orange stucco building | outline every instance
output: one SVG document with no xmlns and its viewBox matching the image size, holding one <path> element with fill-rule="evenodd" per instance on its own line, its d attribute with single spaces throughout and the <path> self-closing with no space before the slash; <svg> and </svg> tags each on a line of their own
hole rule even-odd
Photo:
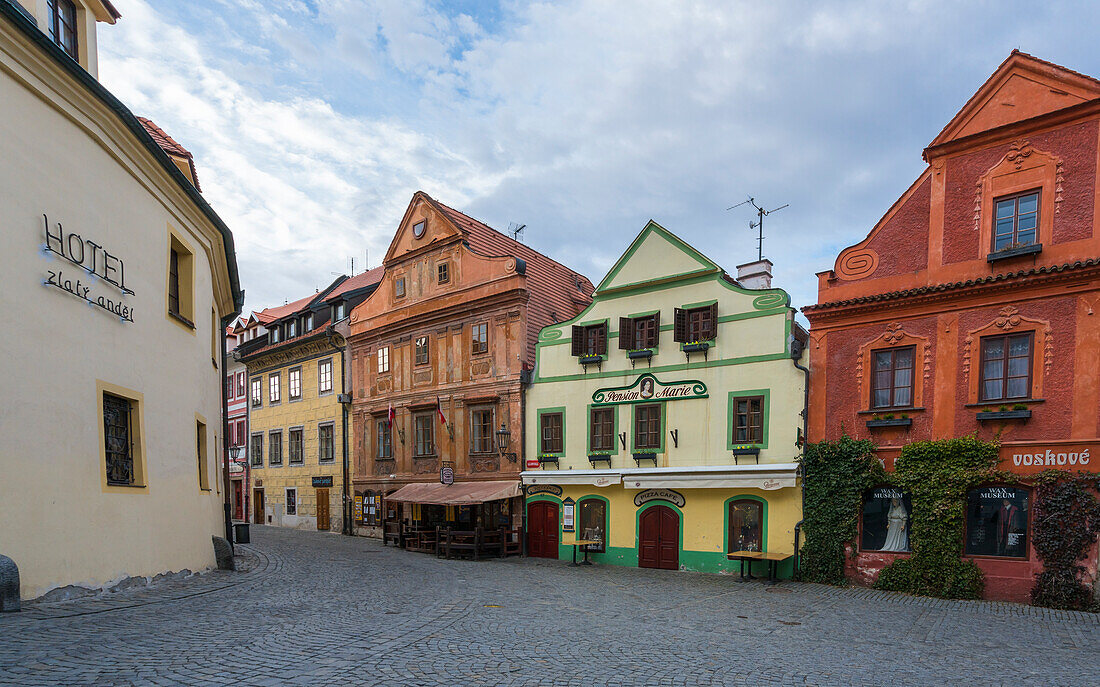
<svg viewBox="0 0 1100 687">
<path fill-rule="evenodd" d="M 923 152 L 927 167 L 862 241 L 841 251 L 833 269 L 819 273 L 819 302 L 803 309 L 811 324 L 810 441 L 839 438 L 843 434 L 875 440 L 887 469 L 906 442 L 970 435 L 1002 441 L 1001 468 L 1028 475 L 1050 468 L 1100 472 L 1100 234 L 1100 203 L 1100 81 L 1015 50 Z M 965 551 L 985 571 L 988 597 L 1025 601 L 1041 564 L 1030 542 L 1029 488 L 988 490 L 968 499 Z M 907 555 L 897 541 L 887 545 L 863 540 L 850 573 L 868 583 L 894 556 Z M 1088 575 L 1096 576 L 1096 550 L 1087 561 Z"/>
<path fill-rule="evenodd" d="M 442 525 L 465 531 L 475 527 L 520 529 L 523 511 L 519 474 L 523 468 L 523 389 L 534 363 L 534 348 L 540 328 L 574 316 L 590 303 L 594 287 L 587 278 L 480 222 L 437 201 L 422 192 L 415 193 L 384 259 L 385 272 L 378 289 L 351 313 L 352 392 L 355 428 L 353 472 L 359 533 L 379 536 L 387 520 L 393 534 L 409 527 L 426 530 Z"/>
</svg>

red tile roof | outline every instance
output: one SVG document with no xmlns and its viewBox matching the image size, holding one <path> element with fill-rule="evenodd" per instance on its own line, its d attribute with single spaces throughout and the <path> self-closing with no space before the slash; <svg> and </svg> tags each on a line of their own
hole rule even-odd
<svg viewBox="0 0 1100 687">
<path fill-rule="evenodd" d="M 156 124 L 147 118 L 137 116 L 138 120 L 162 150 L 168 155 L 185 158 L 189 166 L 193 183 L 196 189 L 201 191 L 194 162 L 193 155 L 173 139 Z"/>
<path fill-rule="evenodd" d="M 258 312 L 254 313 L 260 323 L 265 325 L 298 312 L 306 308 L 317 296 L 316 293 L 284 305 L 271 308 L 266 308 Z"/>
<path fill-rule="evenodd" d="M 374 268 L 349 278 L 344 281 L 325 297 L 325 302 L 331 302 L 347 292 L 370 286 L 380 282 L 385 269 L 381 266 Z"/>
<path fill-rule="evenodd" d="M 461 212 L 432 199 L 433 203 L 465 234 L 470 248 L 480 254 L 492 256 L 512 256 L 522 259 L 526 264 L 527 285 L 530 293 L 527 315 L 527 342 L 525 362 L 529 368 L 533 366 L 535 345 L 541 328 L 572 318 L 591 302 L 594 286 L 588 278 L 518 241 Z"/>
</svg>

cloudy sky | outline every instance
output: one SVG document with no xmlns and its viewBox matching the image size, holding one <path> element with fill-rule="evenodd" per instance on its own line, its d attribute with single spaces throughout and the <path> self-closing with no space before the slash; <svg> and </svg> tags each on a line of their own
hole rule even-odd
<svg viewBox="0 0 1100 687">
<path fill-rule="evenodd" d="M 749 209 L 725 210 L 751 195 L 767 207 L 791 204 L 765 221 L 765 253 L 776 265 L 776 285 L 786 288 L 799 306 L 816 301 L 816 271 L 831 268 L 837 251 L 861 239 L 922 170 L 921 151 L 1014 47 L 1089 74 L 1100 75 L 1094 28 L 1100 24 L 1100 3 L 912 0 L 908 2 L 695 2 L 684 0 L 502 2 L 403 0 L 113 0 L 123 17 L 115 27 L 99 25 L 101 80 L 138 114 L 150 117 L 195 154 L 204 194 L 235 233 L 247 311 L 298 299 L 348 270 L 348 257 L 378 265 L 413 192 L 419 189 L 503 231 L 513 222 L 526 224 L 525 242 L 598 281 L 650 217 L 681 236 L 729 270 L 757 255 Z"/>
</svg>

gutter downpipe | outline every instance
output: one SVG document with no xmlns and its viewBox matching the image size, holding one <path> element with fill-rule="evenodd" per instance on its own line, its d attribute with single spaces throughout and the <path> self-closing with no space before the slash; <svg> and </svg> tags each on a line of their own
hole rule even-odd
<svg viewBox="0 0 1100 687">
<path fill-rule="evenodd" d="M 220 382 L 222 406 L 222 476 L 224 487 L 224 517 L 225 537 L 233 550 L 234 546 L 231 501 L 231 488 L 229 462 L 228 429 L 229 424 L 228 415 L 228 402 L 226 376 L 227 372 L 226 329 L 239 313 L 239 311 L 219 320 L 221 325 L 221 334 L 219 338 L 221 345 L 221 366 L 219 372 L 221 378 Z"/>
<path fill-rule="evenodd" d="M 794 367 L 804 373 L 804 403 L 802 413 L 802 444 L 803 454 L 808 440 L 807 430 L 808 426 L 808 407 L 810 372 L 809 368 L 798 364 L 804 351 L 803 345 L 797 339 L 793 339 L 791 347 L 791 357 Z M 797 579 L 800 572 L 800 549 L 799 540 L 804 519 L 800 519 L 796 524 L 794 530 L 795 557 L 794 564 L 794 573 Z M 805 502 L 805 474 L 803 473 L 800 486 L 802 511 L 804 516 Z"/>
<path fill-rule="evenodd" d="M 349 345 L 345 337 L 343 348 L 339 349 L 341 354 L 341 402 L 342 414 L 341 418 L 342 430 L 342 534 L 348 536 L 352 535 L 351 526 L 349 493 L 349 460 L 348 439 L 349 403 L 347 389 L 346 364 L 347 351 Z M 333 342 L 330 334 L 330 344 Z"/>
<path fill-rule="evenodd" d="M 520 377 L 520 444 L 525 450 L 519 454 L 519 459 L 521 472 L 526 470 L 526 414 L 525 410 L 526 404 L 526 393 L 533 377 L 533 370 L 525 370 L 521 368 Z M 521 557 L 527 557 L 527 522 L 526 499 L 521 477 L 521 493 L 522 503 L 520 536 L 521 540 Z"/>
</svg>

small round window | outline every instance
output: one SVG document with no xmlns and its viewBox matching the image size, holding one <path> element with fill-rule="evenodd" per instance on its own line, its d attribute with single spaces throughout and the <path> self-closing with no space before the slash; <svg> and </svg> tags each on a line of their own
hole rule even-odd
<svg viewBox="0 0 1100 687">
<path fill-rule="evenodd" d="M 413 233 L 416 238 L 421 238 L 424 236 L 426 227 L 426 221 L 422 220 L 413 226 Z"/>
</svg>

